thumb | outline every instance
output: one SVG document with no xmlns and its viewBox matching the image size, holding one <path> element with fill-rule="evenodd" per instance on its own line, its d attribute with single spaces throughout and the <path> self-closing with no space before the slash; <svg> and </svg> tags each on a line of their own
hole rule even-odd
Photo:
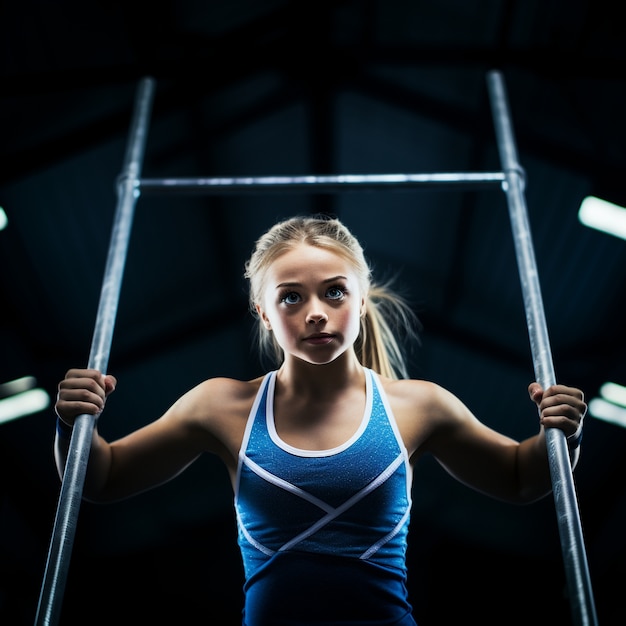
<svg viewBox="0 0 626 626">
<path fill-rule="evenodd" d="M 528 390 L 531 400 L 537 404 L 541 402 L 543 394 L 543 390 L 541 386 L 538 382 L 533 382 L 528 386 Z"/>
<path fill-rule="evenodd" d="M 115 377 L 111 375 L 106 375 L 104 378 L 105 388 L 105 392 L 106 396 L 107 396 L 114 391 L 116 387 L 117 381 Z"/>
</svg>

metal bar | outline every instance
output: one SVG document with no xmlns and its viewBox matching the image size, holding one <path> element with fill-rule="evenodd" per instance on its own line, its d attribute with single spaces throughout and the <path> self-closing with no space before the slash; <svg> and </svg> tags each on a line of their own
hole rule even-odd
<svg viewBox="0 0 626 626">
<path fill-rule="evenodd" d="M 141 172 L 154 87 L 153 79 L 146 78 L 140 82 L 137 92 L 133 117 L 122 172 L 117 182 L 117 195 L 118 199 L 90 353 L 88 367 L 106 373 L 126 256 L 136 201 L 139 195 L 137 181 Z M 64 472 L 51 543 L 35 622 L 36 626 L 57 624 L 59 620 L 84 483 L 92 436 L 97 417 L 85 414 L 76 418 Z"/>
<path fill-rule="evenodd" d="M 519 164 L 503 78 L 499 72 L 493 71 L 487 74 L 487 80 L 499 152 L 506 179 L 503 188 L 506 193 L 526 313 L 527 323 L 536 378 L 544 389 L 556 383 L 533 246 L 531 237 L 525 200 L 523 171 Z M 574 623 L 579 626 L 596 625 L 597 620 L 589 575 L 566 438 L 561 430 L 549 427 L 546 431 L 547 447 L 563 557 Z"/>
<path fill-rule="evenodd" d="M 238 177 L 143 179 L 139 181 L 141 192 L 214 194 L 258 192 L 283 192 L 288 191 L 309 193 L 314 192 L 325 192 L 332 193 L 354 189 L 369 190 L 390 187 L 399 189 L 420 187 L 437 188 L 448 188 L 457 184 L 465 188 L 487 188 L 502 185 L 505 179 L 503 172 L 495 172 L 475 173 L 398 174 L 294 176 Z"/>
</svg>

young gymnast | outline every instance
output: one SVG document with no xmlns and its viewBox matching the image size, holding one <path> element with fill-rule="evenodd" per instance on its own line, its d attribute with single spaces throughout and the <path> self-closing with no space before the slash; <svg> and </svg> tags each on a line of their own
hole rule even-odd
<svg viewBox="0 0 626 626">
<path fill-rule="evenodd" d="M 87 500 L 102 502 L 124 499 L 173 479 L 205 452 L 219 456 L 228 470 L 233 488 L 239 543 L 245 571 L 243 622 L 244 626 L 311 625 L 416 625 L 407 591 L 406 549 L 410 515 L 412 467 L 420 456 L 430 454 L 454 477 L 471 488 L 498 499 L 524 505 L 543 497 L 552 491 L 544 428 L 560 428 L 567 438 L 573 468 L 576 464 L 586 405 L 581 390 L 559 384 L 544 390 L 534 381 L 527 389 L 540 414 L 537 434 L 520 443 L 486 426 L 454 395 L 433 382 L 408 379 L 399 342 L 393 332 L 399 322 L 415 338 L 416 320 L 407 304 L 388 287 L 374 283 L 360 243 L 338 219 L 308 215 L 279 222 L 260 238 L 244 270 L 250 285 L 250 307 L 258 319 L 260 348 L 275 355 L 277 368 L 253 380 L 210 378 L 184 394 L 159 419 L 113 442 L 104 441 L 95 427 L 83 493 Z M 58 388 L 55 457 L 60 475 L 65 465 L 73 420 L 81 414 L 100 415 L 117 379 L 90 369 L 70 369 Z"/>
</svg>

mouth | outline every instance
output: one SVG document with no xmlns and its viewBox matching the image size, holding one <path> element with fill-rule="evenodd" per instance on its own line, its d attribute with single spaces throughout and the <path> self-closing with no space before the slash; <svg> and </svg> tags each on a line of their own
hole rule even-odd
<svg viewBox="0 0 626 626">
<path fill-rule="evenodd" d="M 332 334 L 326 333 L 316 333 L 305 337 L 304 340 L 307 343 L 315 345 L 324 345 L 332 341 L 336 337 Z"/>
</svg>

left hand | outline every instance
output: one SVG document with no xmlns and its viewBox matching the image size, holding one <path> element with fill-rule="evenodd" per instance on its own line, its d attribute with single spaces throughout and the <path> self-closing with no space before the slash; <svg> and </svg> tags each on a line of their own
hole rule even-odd
<svg viewBox="0 0 626 626">
<path fill-rule="evenodd" d="M 551 386 L 544 391 L 539 383 L 534 382 L 529 385 L 528 390 L 530 396 L 537 406 L 540 413 L 540 422 L 545 428 L 555 427 L 563 431 L 567 438 L 576 438 L 582 430 L 583 420 L 587 410 L 587 405 L 584 401 L 584 393 L 579 389 L 559 384 Z"/>
</svg>

